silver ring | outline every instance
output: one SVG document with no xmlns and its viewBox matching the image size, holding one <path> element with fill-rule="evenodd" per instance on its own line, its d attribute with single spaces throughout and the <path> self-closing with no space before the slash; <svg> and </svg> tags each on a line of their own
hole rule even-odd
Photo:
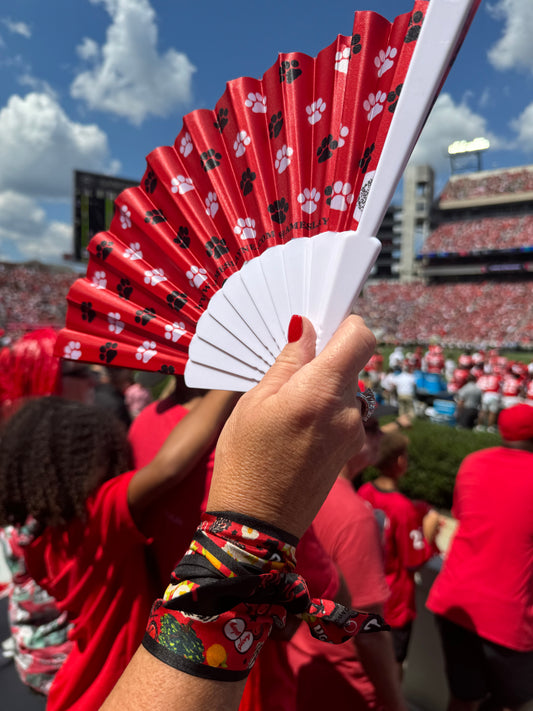
<svg viewBox="0 0 533 711">
<path fill-rule="evenodd" d="M 361 406 L 361 415 L 363 422 L 367 422 L 370 418 L 374 412 L 376 408 L 376 401 L 375 396 L 371 388 L 367 388 L 362 392 L 358 392 L 356 397 L 360 400 Z"/>
</svg>

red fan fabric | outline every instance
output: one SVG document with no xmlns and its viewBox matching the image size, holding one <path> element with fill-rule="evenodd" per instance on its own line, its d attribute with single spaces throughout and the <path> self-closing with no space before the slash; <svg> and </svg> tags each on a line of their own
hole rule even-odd
<svg viewBox="0 0 533 711">
<path fill-rule="evenodd" d="M 158 147 L 147 158 L 147 168 L 139 187 L 127 189 L 117 198 L 111 227 L 90 241 L 87 277 L 76 282 L 69 293 L 66 328 L 60 334 L 57 351 L 62 357 L 164 372 L 184 372 L 189 344 L 197 322 L 213 295 L 230 275 L 269 247 L 327 231 L 356 229 L 371 178 L 378 163 L 427 8 L 428 0 L 416 0 L 412 11 L 397 17 L 392 24 L 374 12 L 356 12 L 352 36 L 340 36 L 315 58 L 299 53 L 282 54 L 261 80 L 246 77 L 231 81 L 213 111 L 200 109 L 187 115 L 173 146 Z"/>
</svg>

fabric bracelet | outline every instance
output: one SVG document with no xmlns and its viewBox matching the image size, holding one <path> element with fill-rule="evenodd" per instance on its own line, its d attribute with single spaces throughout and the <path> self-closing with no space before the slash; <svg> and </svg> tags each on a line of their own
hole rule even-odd
<svg viewBox="0 0 533 711">
<path fill-rule="evenodd" d="M 311 599 L 305 580 L 294 571 L 296 563 L 295 550 L 297 539 L 260 521 L 232 512 L 214 512 L 204 514 L 188 551 L 173 572 L 163 598 L 156 601 L 152 608 L 143 642 L 145 648 L 164 663 L 194 676 L 225 681 L 236 681 L 247 677 L 274 624 L 279 627 L 285 626 L 287 613 L 295 614 L 307 623 L 313 636 L 326 642 L 341 643 L 360 633 L 390 629 L 378 615 L 350 610 L 329 600 Z"/>
</svg>

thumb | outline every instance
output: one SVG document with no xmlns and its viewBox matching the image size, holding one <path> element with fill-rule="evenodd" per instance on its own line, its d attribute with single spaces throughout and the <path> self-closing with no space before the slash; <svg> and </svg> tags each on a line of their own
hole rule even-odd
<svg viewBox="0 0 533 711">
<path fill-rule="evenodd" d="M 315 357 L 316 349 L 316 335 L 313 325 L 307 318 L 297 315 L 293 315 L 289 324 L 288 333 L 289 341 L 277 358 L 274 364 L 265 375 L 258 387 L 264 395 L 271 395 L 277 392 L 294 374 Z"/>
</svg>

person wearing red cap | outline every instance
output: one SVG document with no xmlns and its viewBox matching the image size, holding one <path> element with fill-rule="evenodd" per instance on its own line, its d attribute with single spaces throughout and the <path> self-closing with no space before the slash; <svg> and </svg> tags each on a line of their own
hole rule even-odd
<svg viewBox="0 0 533 711">
<path fill-rule="evenodd" d="M 458 522 L 458 527 L 446 559 L 428 597 L 427 606 L 436 616 L 441 636 L 451 697 L 447 711 L 476 711 L 487 696 L 505 709 L 524 709 L 533 696 L 533 408 L 520 404 L 501 412 L 498 424 L 503 445 L 472 453 L 463 460 L 457 476 L 453 500 L 453 513 Z"/>
</svg>

